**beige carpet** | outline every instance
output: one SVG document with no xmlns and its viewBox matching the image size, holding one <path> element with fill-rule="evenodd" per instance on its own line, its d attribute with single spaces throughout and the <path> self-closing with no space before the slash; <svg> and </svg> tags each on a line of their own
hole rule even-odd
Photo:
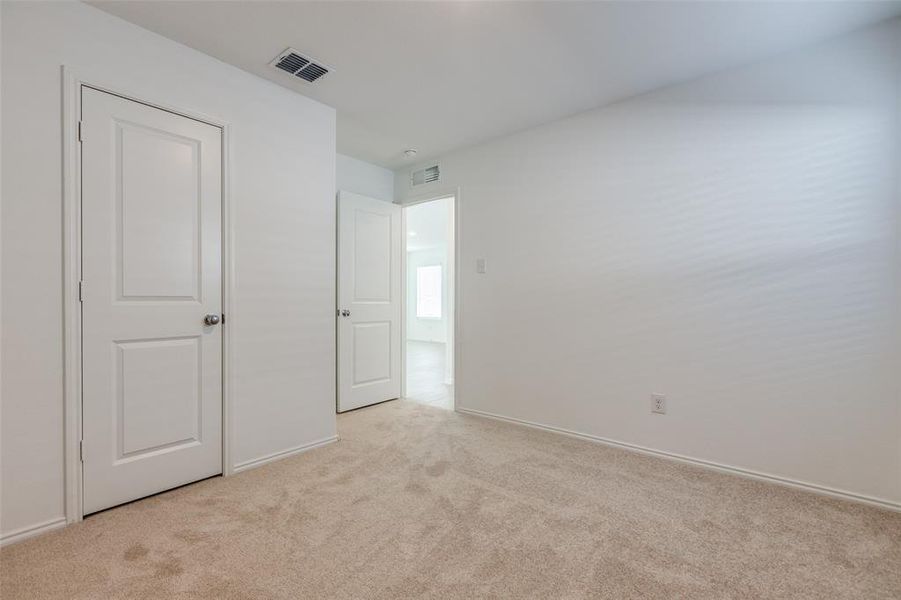
<svg viewBox="0 0 901 600">
<path fill-rule="evenodd" d="M 901 598 L 901 515 L 695 468 L 538 431 L 457 414 L 437 408 L 397 401 L 340 416 L 338 443 L 227 479 L 216 478 L 90 517 L 84 523 L 1 550 L 2 600 L 64 598 L 711 598 Z"/>
</svg>

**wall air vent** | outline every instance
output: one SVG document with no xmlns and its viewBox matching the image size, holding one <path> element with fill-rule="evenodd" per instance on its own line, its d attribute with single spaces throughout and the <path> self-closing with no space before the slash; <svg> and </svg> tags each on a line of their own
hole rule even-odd
<svg viewBox="0 0 901 600">
<path fill-rule="evenodd" d="M 438 182 L 440 179 L 440 171 L 438 163 L 429 166 L 411 171 L 410 179 L 411 187 L 416 187 L 427 184 Z"/>
<path fill-rule="evenodd" d="M 319 63 L 315 60 L 302 55 L 297 51 L 291 48 L 288 48 L 277 56 L 270 64 L 274 67 L 290 74 L 298 78 L 311 83 L 318 80 L 330 72 L 332 69 Z"/>
</svg>

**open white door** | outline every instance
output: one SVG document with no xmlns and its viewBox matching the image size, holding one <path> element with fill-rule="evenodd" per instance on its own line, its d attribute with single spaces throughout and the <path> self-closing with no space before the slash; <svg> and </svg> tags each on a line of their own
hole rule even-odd
<svg viewBox="0 0 901 600">
<path fill-rule="evenodd" d="M 337 296 L 338 385 L 337 410 L 341 412 L 400 397 L 401 387 L 401 259 L 402 245 L 401 206 L 347 192 L 338 192 L 338 267 Z"/>
<path fill-rule="evenodd" d="M 222 472 L 222 360 L 221 304 L 222 132 L 218 127 L 84 86 L 82 90 L 82 293 L 83 445 L 84 513 L 90 513 Z"/>
</svg>

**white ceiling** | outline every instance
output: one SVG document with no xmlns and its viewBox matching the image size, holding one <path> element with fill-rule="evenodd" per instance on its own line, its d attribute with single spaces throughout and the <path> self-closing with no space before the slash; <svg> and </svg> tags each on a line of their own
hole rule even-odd
<svg viewBox="0 0 901 600">
<path fill-rule="evenodd" d="M 90 4 L 336 108 L 338 113 L 338 152 L 394 169 L 410 162 L 402 153 L 405 148 L 418 148 L 417 162 L 452 150 L 580 112 L 662 86 L 769 56 L 901 14 L 900 1 L 870 2 L 799 1 L 777 2 L 645 2 L 623 1 L 591 2 L 294 2 L 193 0 L 167 1 L 154 0 L 116 1 L 100 0 Z M 309 85 L 267 65 L 280 52 L 290 45 L 336 69 L 320 81 Z"/>
</svg>

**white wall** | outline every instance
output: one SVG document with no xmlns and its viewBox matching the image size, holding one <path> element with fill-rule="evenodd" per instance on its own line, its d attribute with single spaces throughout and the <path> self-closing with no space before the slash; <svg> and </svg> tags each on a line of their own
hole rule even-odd
<svg viewBox="0 0 901 600">
<path fill-rule="evenodd" d="M 407 252 L 407 321 L 406 336 L 407 340 L 445 343 L 447 339 L 448 317 L 448 306 L 447 297 L 448 289 L 447 246 L 443 246 L 417 251 Z M 440 265 L 442 269 L 442 315 L 440 319 L 418 317 L 416 313 L 417 299 L 417 268 L 431 265 Z"/>
<path fill-rule="evenodd" d="M 394 175 L 392 171 L 342 154 L 337 154 L 337 189 L 352 192 L 369 197 L 390 202 L 394 201 Z"/>
<path fill-rule="evenodd" d="M 0 529 L 5 539 L 37 525 L 58 523 L 64 516 L 63 473 L 61 170 L 61 97 L 60 66 L 65 63 L 89 77 L 98 77 L 142 98 L 215 116 L 232 124 L 230 185 L 234 206 L 236 281 L 235 311 L 229 317 L 234 346 L 234 464 L 238 465 L 335 435 L 335 350 L 334 325 L 335 186 L 335 115 L 334 110 L 80 3 L 3 3 L 2 8 L 2 426 L 2 507 Z"/>
<path fill-rule="evenodd" d="M 901 233 L 899 92 L 901 24 L 896 22 L 794 54 L 713 76 L 441 157 L 442 179 L 435 192 L 462 187 L 462 359 L 456 388 L 461 407 L 556 427 L 901 504 L 901 292 Z M 668 415 L 651 415 L 649 397 L 654 391 L 669 396 Z M 400 201 L 407 192 L 405 170 L 395 173 Z M 476 257 L 488 258 L 488 274 L 475 274 Z"/>
</svg>

